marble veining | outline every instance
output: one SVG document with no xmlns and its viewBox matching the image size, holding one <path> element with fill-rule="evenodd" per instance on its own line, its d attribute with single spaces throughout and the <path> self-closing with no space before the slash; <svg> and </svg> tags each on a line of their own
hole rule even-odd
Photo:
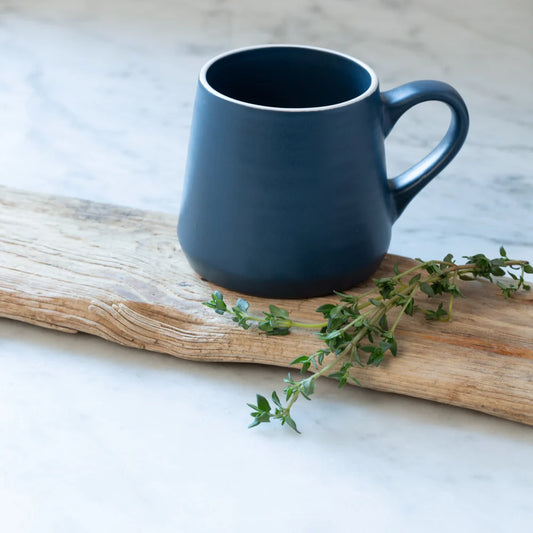
<svg viewBox="0 0 533 533">
<path fill-rule="evenodd" d="M 471 412 L 412 399 L 354 389 L 338 392 L 333 382 L 322 384 L 315 400 L 297 411 L 303 437 L 270 426 L 247 432 L 247 401 L 280 385 L 284 370 L 245 366 L 201 365 L 123 348 L 81 335 L 69 336 L 3 320 L 0 324 L 0 514 L 5 532 L 323 531 L 338 527 L 382 532 L 525 531 L 533 518 L 533 434 L 530 428 Z M 197 74 L 204 62 L 227 49 L 262 43 L 300 43 L 336 49 L 366 61 L 377 71 L 382 91 L 415 79 L 434 78 L 449 82 L 465 97 L 471 116 L 471 131 L 460 156 L 411 203 L 393 229 L 392 253 L 429 257 L 477 252 L 496 253 L 502 243 L 513 256 L 533 259 L 533 98 L 533 5 L 530 0 L 450 0 L 444 3 L 433 0 L 272 0 L 266 3 L 241 0 L 112 0 L 0 0 L 0 184 L 177 213 Z M 392 176 L 415 162 L 440 140 L 450 116 L 443 105 L 427 103 L 407 113 L 387 140 L 387 163 Z"/>
</svg>

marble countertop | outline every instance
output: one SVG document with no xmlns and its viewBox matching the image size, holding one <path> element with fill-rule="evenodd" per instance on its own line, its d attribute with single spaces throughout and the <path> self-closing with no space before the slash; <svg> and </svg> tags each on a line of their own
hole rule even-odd
<svg viewBox="0 0 533 533">
<path fill-rule="evenodd" d="M 248 430 L 248 401 L 281 385 L 285 370 L 247 365 L 199 364 L 126 348 L 84 335 L 71 336 L 0 319 L 0 514 L 3 532 L 67 532 L 324 531 L 336 528 L 378 532 L 527 531 L 533 519 L 533 429 L 477 413 L 414 399 L 353 388 L 339 392 L 333 382 L 322 383 L 312 404 L 300 406 L 296 414 L 303 436 L 273 425 Z M 412 202 L 393 229 L 392 253 L 430 258 L 479 252 L 495 255 L 501 243 L 512 256 L 533 259 L 533 98 L 533 5 L 530 0 L 385 0 L 205 1 L 139 0 L 0 0 L 0 185 L 177 213 L 197 74 L 204 61 L 227 49 L 262 43 L 298 43 L 333 48 L 364 60 L 377 71 L 383 90 L 414 79 L 433 78 L 451 82 L 464 97 L 471 113 L 471 130 L 465 146 L 453 163 Z M 446 127 L 449 113 L 438 104 L 423 104 L 403 117 L 387 141 L 387 162 L 392 175 L 409 166 L 436 144 Z"/>
</svg>

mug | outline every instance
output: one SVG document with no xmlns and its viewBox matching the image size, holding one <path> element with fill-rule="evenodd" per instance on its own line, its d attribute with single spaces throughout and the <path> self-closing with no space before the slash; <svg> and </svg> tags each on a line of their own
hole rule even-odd
<svg viewBox="0 0 533 533">
<path fill-rule="evenodd" d="M 178 231 L 180 244 L 191 266 L 202 278 L 235 291 L 258 296 L 284 298 L 319 296 L 347 289 L 368 278 L 377 268 L 389 248 L 392 225 L 413 197 L 454 158 L 467 136 L 469 117 L 464 101 L 454 88 L 440 81 L 415 81 L 381 93 L 375 72 L 364 63 L 345 54 L 309 46 L 287 45 L 267 45 L 239 49 L 214 57 L 200 71 L 193 114 Z M 424 159 L 396 177 L 387 179 L 383 141 L 402 114 L 416 104 L 431 100 L 443 101 L 451 110 L 450 127 L 441 142 Z"/>
</svg>

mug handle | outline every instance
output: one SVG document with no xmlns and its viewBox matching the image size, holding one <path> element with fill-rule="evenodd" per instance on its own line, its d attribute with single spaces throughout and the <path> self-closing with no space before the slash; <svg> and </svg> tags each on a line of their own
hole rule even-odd
<svg viewBox="0 0 533 533">
<path fill-rule="evenodd" d="M 386 137 L 400 117 L 409 109 L 415 105 L 427 101 L 435 100 L 446 103 L 451 111 L 451 121 L 447 132 L 438 145 L 426 156 L 419 162 L 397 176 L 388 180 L 396 209 L 396 218 L 398 218 L 408 204 L 419 191 L 441 171 L 455 156 L 463 144 L 467 135 L 469 124 L 469 116 L 465 103 L 457 91 L 447 83 L 431 80 L 422 80 L 408 83 L 380 94 L 383 105 L 383 130 Z"/>
</svg>

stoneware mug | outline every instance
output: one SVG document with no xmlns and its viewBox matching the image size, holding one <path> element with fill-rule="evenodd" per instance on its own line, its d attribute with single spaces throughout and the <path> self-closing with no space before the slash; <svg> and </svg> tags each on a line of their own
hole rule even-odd
<svg viewBox="0 0 533 533">
<path fill-rule="evenodd" d="M 194 270 L 210 282 L 239 292 L 268 297 L 308 297 L 344 290 L 371 276 L 388 250 L 392 225 L 412 198 L 453 159 L 465 140 L 470 119 L 462 97 L 450 85 L 437 81 L 415 81 L 381 93 L 376 75 L 365 63 L 341 53 L 308 46 L 268 45 L 233 50 L 209 61 L 199 73 L 178 231 L 181 246 Z M 443 101 L 451 110 L 451 125 L 439 145 L 422 160 L 398 176 L 387 179 L 383 141 L 402 114 L 417 103 L 431 100 Z"/>
</svg>

